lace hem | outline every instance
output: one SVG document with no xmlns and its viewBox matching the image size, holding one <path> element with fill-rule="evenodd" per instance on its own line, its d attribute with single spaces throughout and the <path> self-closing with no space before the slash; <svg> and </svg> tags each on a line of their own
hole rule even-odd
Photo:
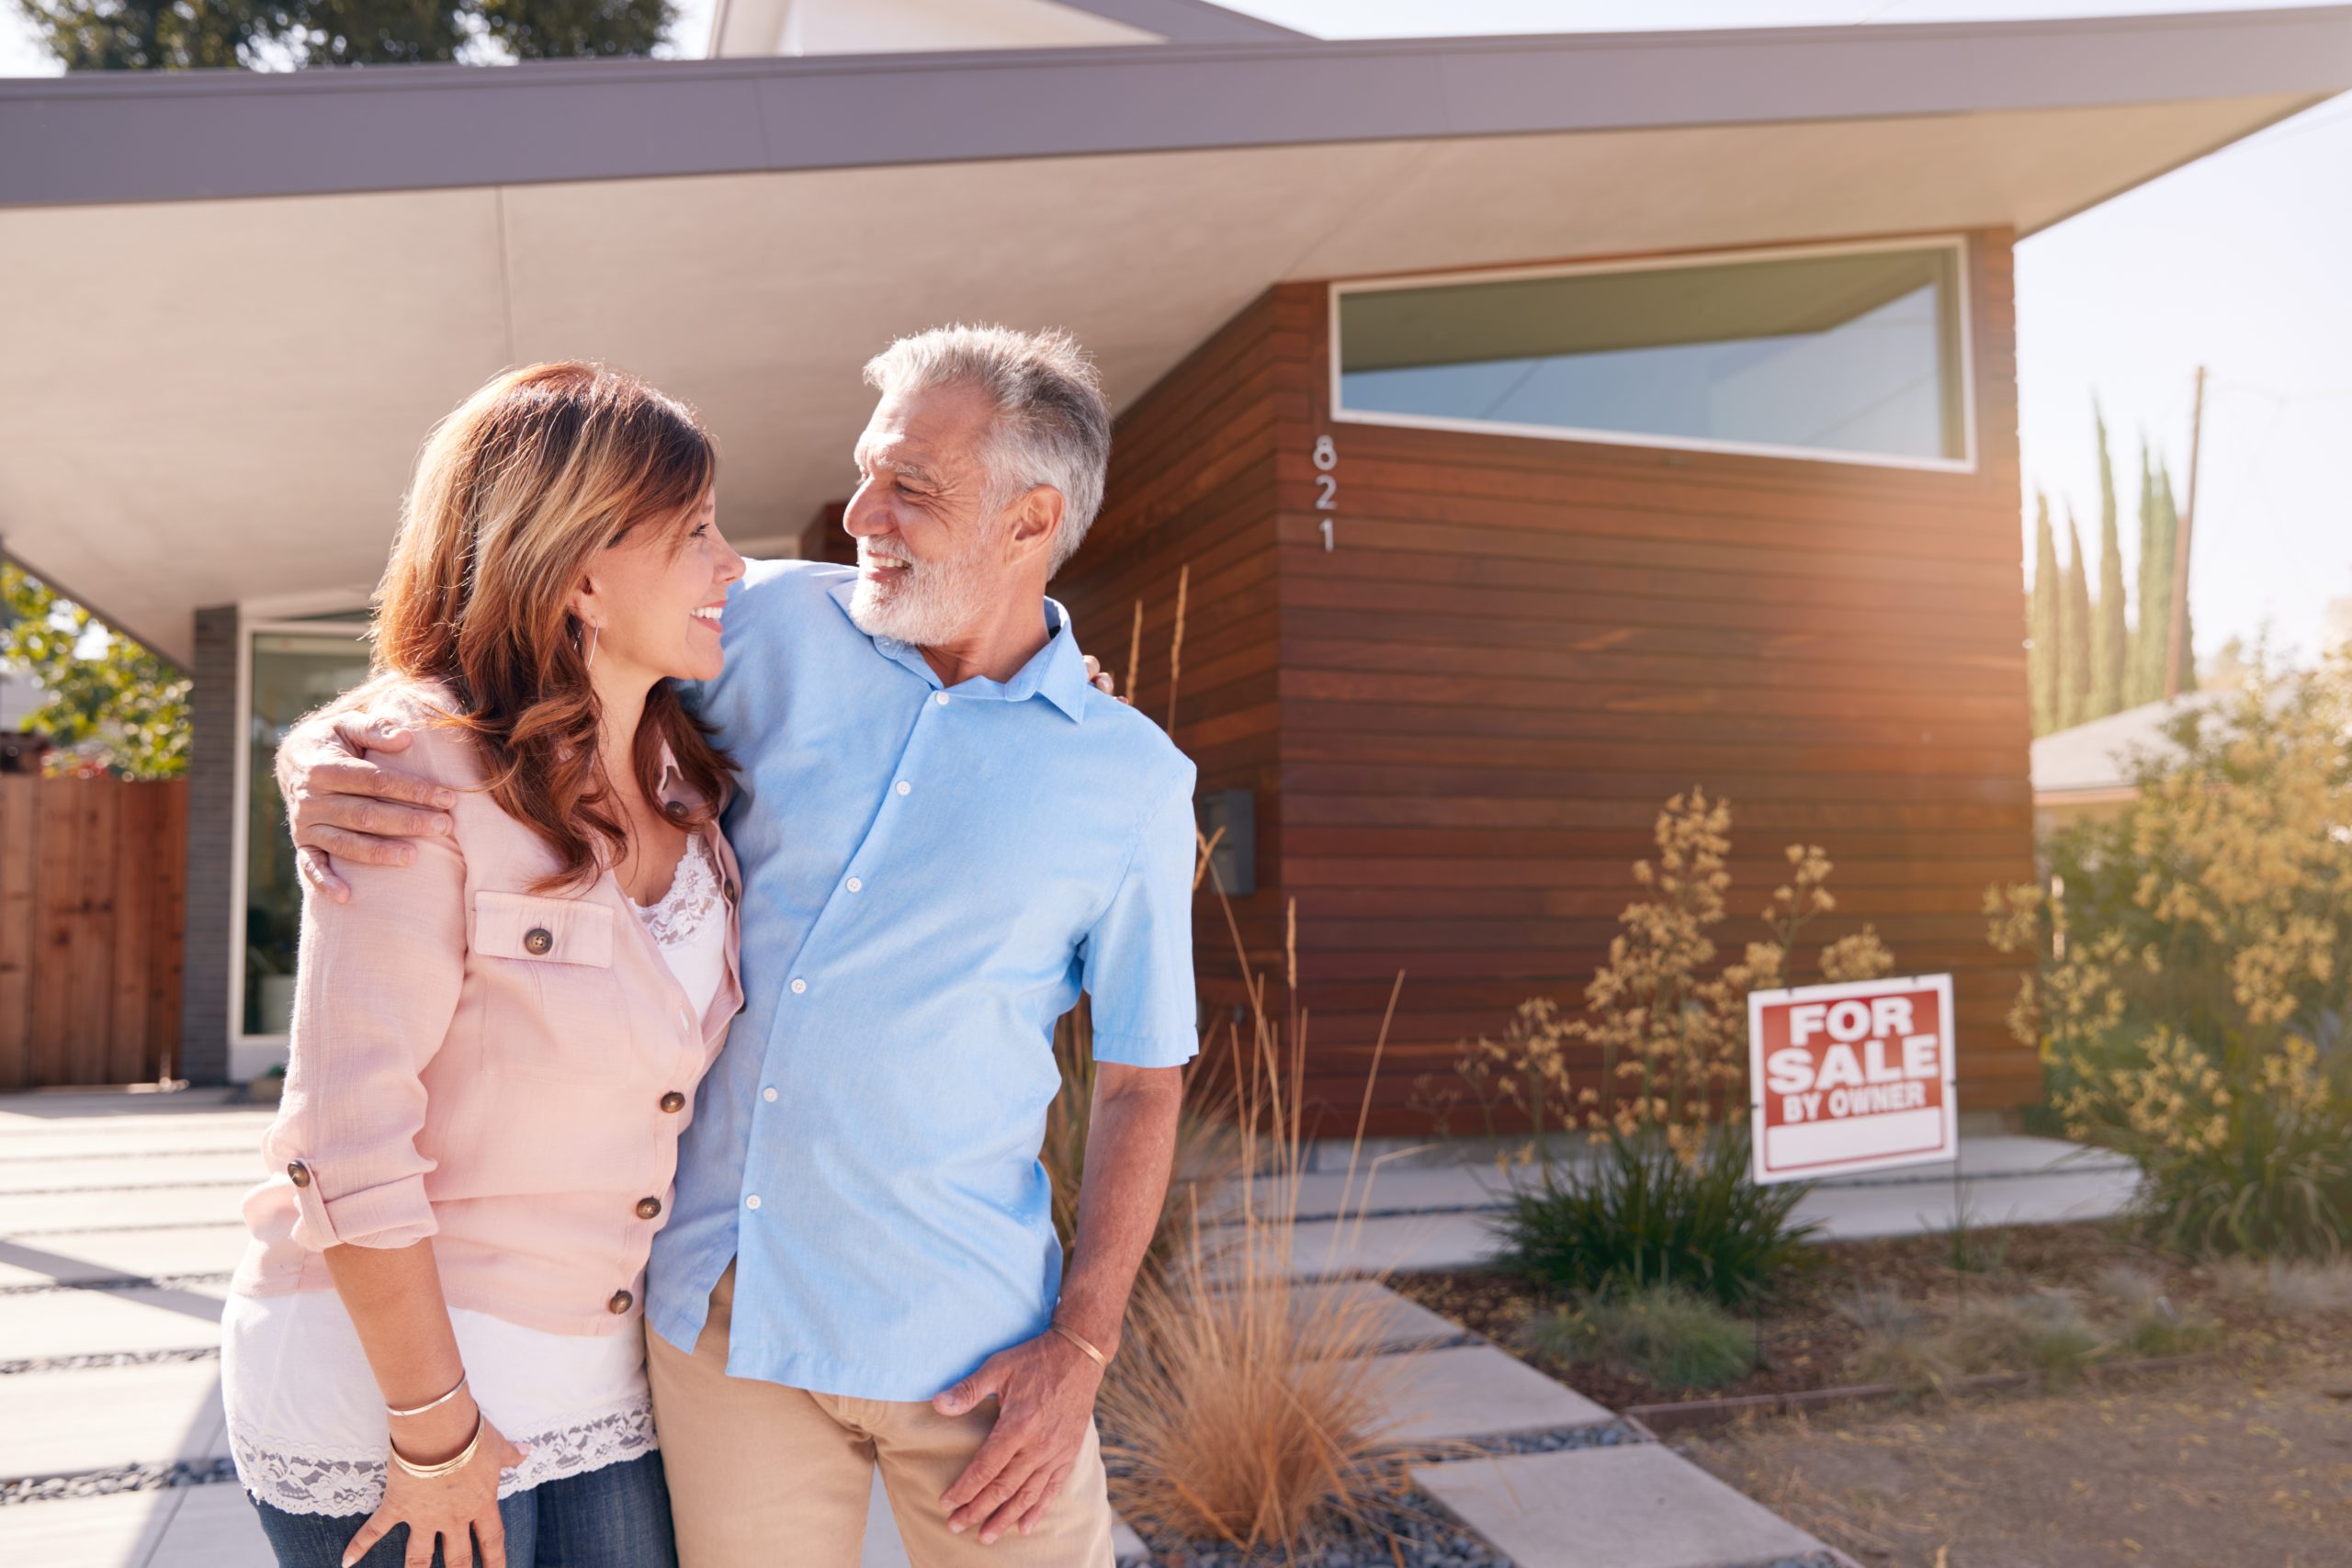
<svg viewBox="0 0 2352 1568">
<path fill-rule="evenodd" d="M 371 1514 L 382 1500 L 387 1461 L 380 1450 L 363 1455 L 321 1454 L 314 1446 L 274 1440 L 268 1436 L 232 1427 L 228 1435 L 238 1477 L 246 1489 L 265 1503 L 288 1513 L 337 1517 Z M 650 1395 L 640 1395 L 623 1405 L 590 1413 L 545 1431 L 506 1434 L 511 1441 L 532 1449 L 520 1465 L 502 1472 L 498 1494 L 501 1498 L 551 1482 L 632 1460 L 658 1448 Z"/>
<path fill-rule="evenodd" d="M 695 935 L 720 899 L 717 867 L 703 835 L 693 836 L 675 871 L 670 889 L 652 905 L 631 905 L 659 946 L 673 947 Z"/>
</svg>

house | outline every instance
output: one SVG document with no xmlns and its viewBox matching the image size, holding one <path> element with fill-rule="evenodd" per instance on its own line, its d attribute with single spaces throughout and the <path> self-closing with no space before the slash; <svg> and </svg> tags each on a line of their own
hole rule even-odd
<svg viewBox="0 0 2352 1568">
<path fill-rule="evenodd" d="M 0 84 L 1 535 L 9 552 L 195 671 L 185 1070 L 197 1079 L 249 1077 L 280 1053 L 297 898 L 266 761 L 285 723 L 359 673 L 364 608 L 415 446 L 429 423 L 501 365 L 575 355 L 624 364 L 698 404 L 724 439 L 723 516 L 749 550 L 788 551 L 847 484 L 864 358 L 896 333 L 954 318 L 1065 324 L 1097 352 L 1120 417 L 1109 507 L 1059 585 L 1088 646 L 1122 674 L 1142 606 L 1135 695 L 1201 762 L 1204 808 L 1251 845 L 1236 913 L 1261 963 L 1280 953 L 1293 904 L 1317 1098 L 1351 1106 L 1395 974 L 1407 973 L 1377 1126 L 1411 1127 L 1408 1086 L 1532 993 L 1571 994 L 1604 952 L 1659 802 L 1696 784 L 1736 802 L 1737 899 L 1752 910 L 1792 840 L 1829 850 L 1845 924 L 1872 920 L 1907 967 L 1957 973 L 1964 1103 L 1989 1111 L 2032 1099 L 2039 1067 L 2000 1024 L 2015 979 L 1981 939 L 1981 889 L 2032 874 L 2032 808 L 2018 576 L 2015 242 L 2352 85 L 2352 6 L 1968 24 L 1324 42 L 1189 0 L 732 0 L 706 60 L 263 75 L 124 76 Z M 1204 907 L 1200 950 L 1210 1021 L 1238 999 L 1222 916 Z M 1186 601 L 1181 682 L 1170 660 L 1180 591 Z"/>
<path fill-rule="evenodd" d="M 2167 761 L 2180 752 L 2168 731 L 2183 715 L 2218 716 L 2244 698 L 2235 687 L 2192 692 L 2146 704 L 2035 739 L 2030 747 L 2030 770 L 2037 838 L 2084 821 L 2109 819 L 2120 814 L 2138 795 L 2138 764 L 2142 759 Z"/>
</svg>

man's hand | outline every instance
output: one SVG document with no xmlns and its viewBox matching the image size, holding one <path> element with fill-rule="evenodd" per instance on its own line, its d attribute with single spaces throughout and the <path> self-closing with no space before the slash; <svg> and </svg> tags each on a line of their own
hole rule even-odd
<svg viewBox="0 0 2352 1568">
<path fill-rule="evenodd" d="M 455 822 L 446 813 L 458 803 L 455 791 L 413 775 L 380 768 L 365 757 L 368 751 L 399 753 L 408 749 L 414 738 L 401 726 L 356 710 L 337 716 L 325 729 L 314 722 L 297 728 L 279 748 L 276 773 L 288 807 L 300 873 L 312 887 L 342 903 L 349 899 L 351 888 L 334 870 L 333 859 L 379 866 L 413 864 L 417 851 L 405 840 L 453 834 Z"/>
<path fill-rule="evenodd" d="M 993 1395 L 1001 1407 L 994 1428 L 961 1475 L 941 1497 L 954 1532 L 978 1528 L 982 1545 L 991 1545 L 1009 1529 L 1032 1531 L 1066 1483 L 1082 1450 L 1102 1377 L 1102 1370 L 1069 1340 L 1051 1331 L 990 1357 L 976 1372 L 932 1402 L 939 1414 L 962 1416 Z"/>
</svg>

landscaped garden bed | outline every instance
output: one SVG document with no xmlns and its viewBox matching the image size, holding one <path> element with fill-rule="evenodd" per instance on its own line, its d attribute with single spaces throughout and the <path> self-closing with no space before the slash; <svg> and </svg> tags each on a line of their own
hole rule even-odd
<svg viewBox="0 0 2352 1568">
<path fill-rule="evenodd" d="M 2005 1366 L 1994 1343 L 1945 1370 L 1949 1381 L 2003 1370 L 2062 1380 L 2078 1371 L 2199 1353 L 2231 1359 L 2319 1349 L 2352 1336 L 2352 1269 L 2278 1269 L 2242 1262 L 2188 1263 L 2133 1243 L 2121 1226 L 2084 1224 L 2021 1227 L 1821 1245 L 1767 1297 L 1731 1319 L 1754 1345 L 1754 1370 L 1702 1386 L 1659 1377 L 1623 1359 L 1565 1354 L 1541 1324 L 1567 1308 L 1561 1298 L 1525 1280 L 1492 1271 L 1405 1274 L 1389 1281 L 1396 1292 L 1459 1323 L 1611 1409 L 1892 1383 L 1907 1393 L 1930 1392 L 1917 1379 L 1887 1374 L 1921 1368 L 1938 1334 L 2002 1313 L 2061 1325 Z"/>
</svg>

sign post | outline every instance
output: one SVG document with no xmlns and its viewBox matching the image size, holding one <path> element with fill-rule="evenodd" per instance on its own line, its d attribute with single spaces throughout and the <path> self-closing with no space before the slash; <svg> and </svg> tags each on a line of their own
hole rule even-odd
<svg viewBox="0 0 2352 1568">
<path fill-rule="evenodd" d="M 1759 1186 L 1958 1158 L 1951 976 L 1947 974 L 1754 992 L 1749 997 L 1753 1177 Z"/>
</svg>

